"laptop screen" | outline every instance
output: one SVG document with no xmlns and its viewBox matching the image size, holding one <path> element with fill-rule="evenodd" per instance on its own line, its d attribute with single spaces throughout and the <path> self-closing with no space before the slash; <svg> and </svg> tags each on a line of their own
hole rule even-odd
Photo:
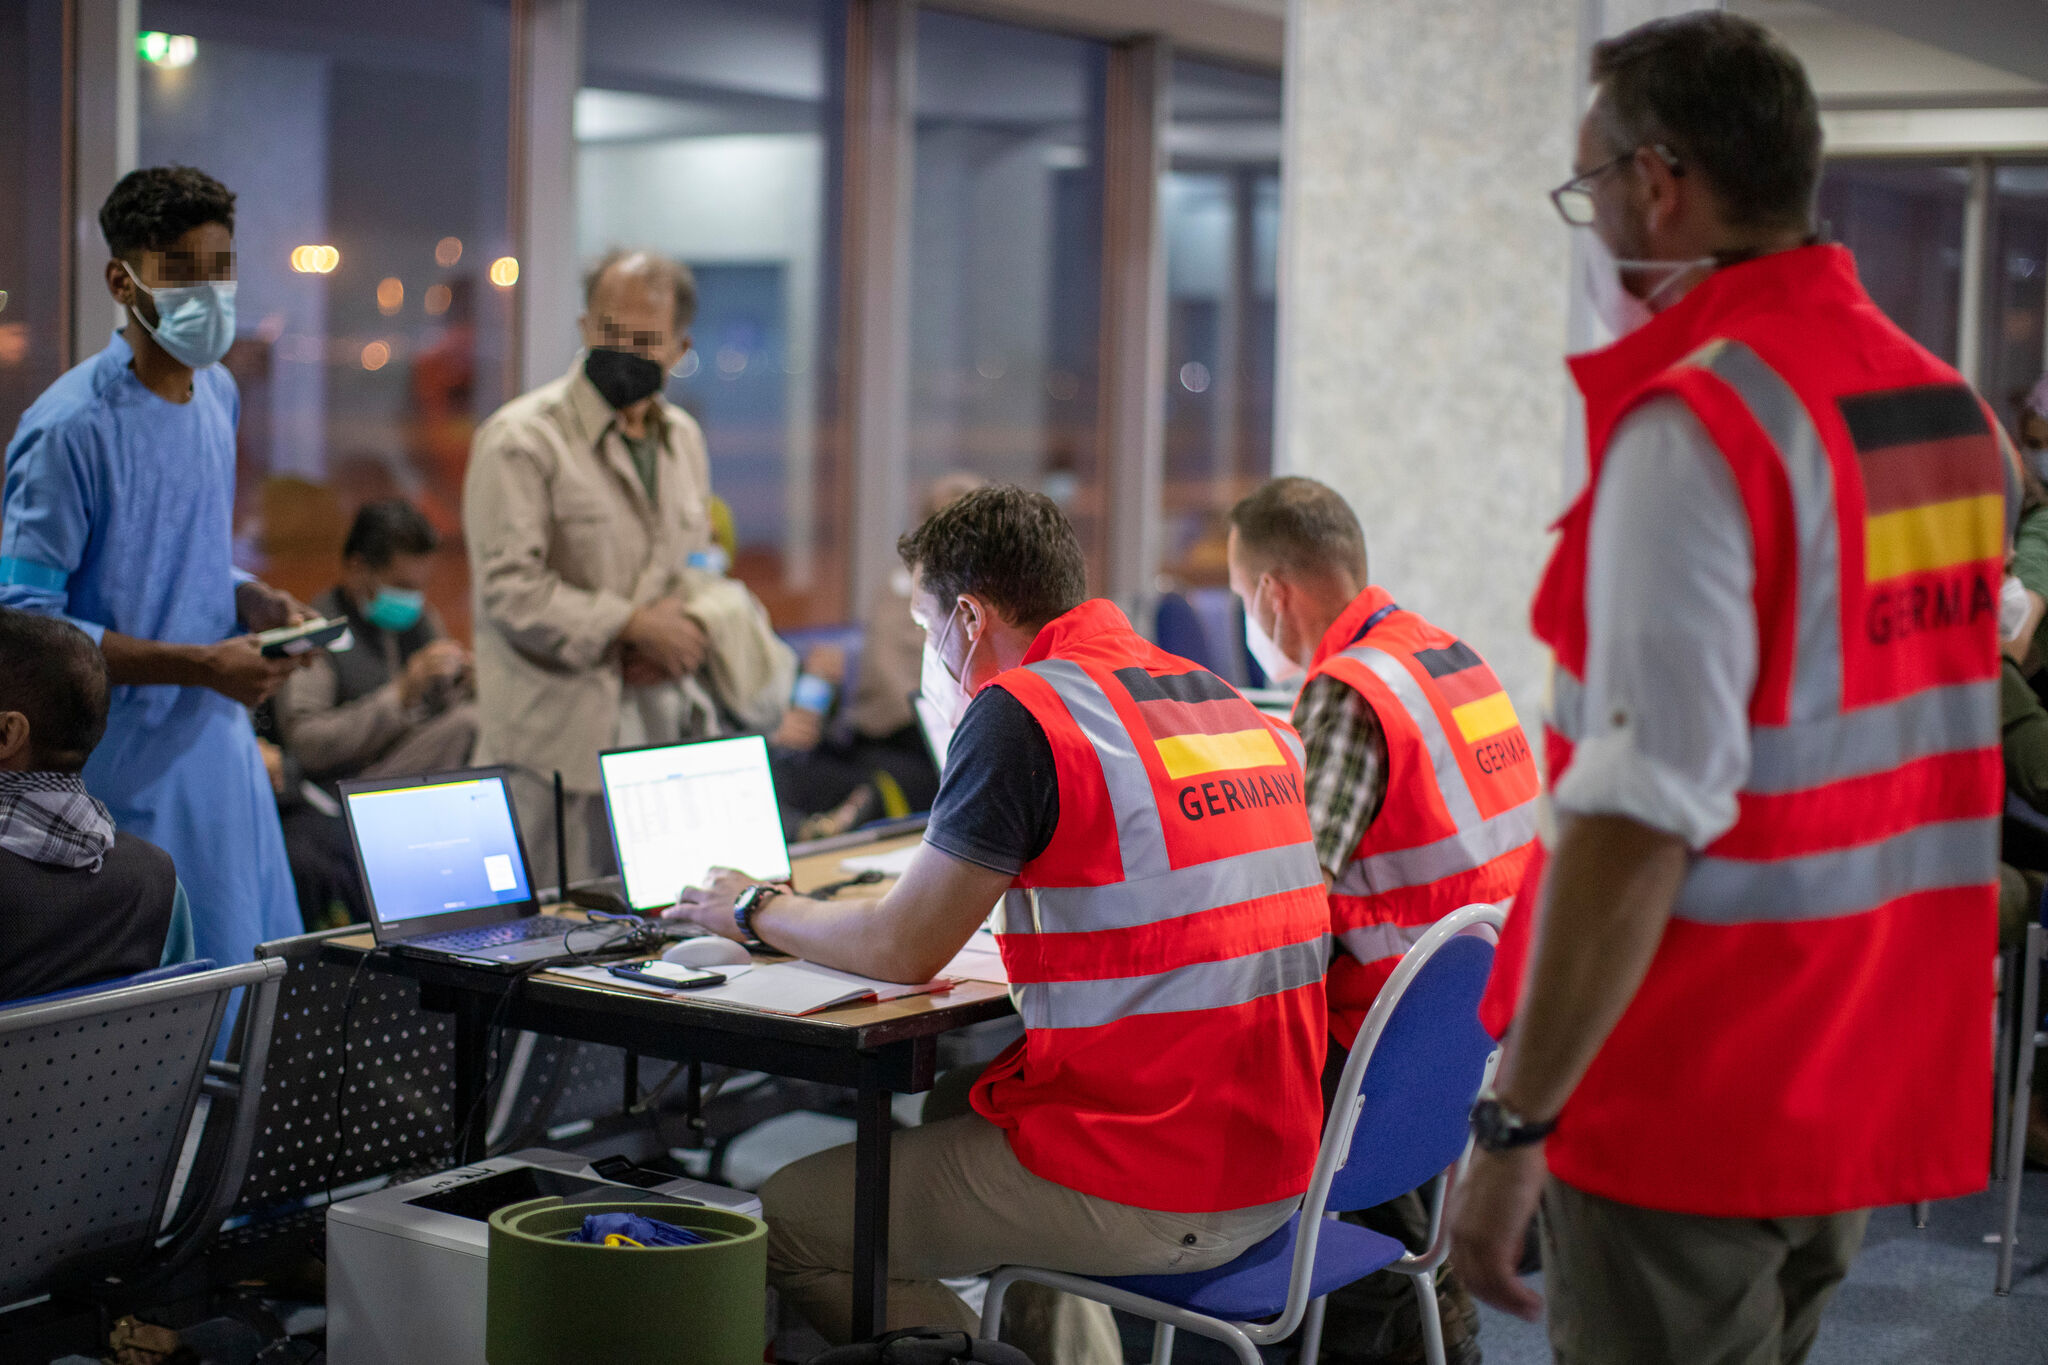
<svg viewBox="0 0 2048 1365">
<path fill-rule="evenodd" d="M 494 774 L 368 791 L 349 791 L 344 793 L 375 919 L 379 926 L 532 900 L 532 891 L 503 776 Z"/>
<path fill-rule="evenodd" d="M 791 870 L 765 741 L 759 734 L 605 753 L 600 758 L 602 779 L 628 902 L 638 911 L 671 904 L 682 887 L 702 884 L 712 866 L 732 867 L 760 881 L 788 878 Z"/>
</svg>

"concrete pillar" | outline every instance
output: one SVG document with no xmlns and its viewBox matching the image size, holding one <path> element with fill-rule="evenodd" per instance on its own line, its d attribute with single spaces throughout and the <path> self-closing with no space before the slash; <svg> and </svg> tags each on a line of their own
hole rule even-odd
<svg viewBox="0 0 2048 1365">
<path fill-rule="evenodd" d="M 1467 639 L 1492 662 L 1528 724 L 1535 723 L 1548 662 L 1527 628 L 1527 607 L 1551 541 L 1546 529 L 1579 476 L 1584 453 L 1566 450 L 1573 396 L 1561 361 L 1574 331 L 1573 240 L 1545 195 L 1569 174 L 1576 122 L 1585 98 L 1584 52 L 1592 37 L 1697 5 L 1645 0 L 1293 0 L 1289 7 L 1285 211 L 1281 290 L 1281 390 L 1276 465 L 1330 483 L 1352 502 L 1365 526 L 1374 577 L 1400 601 Z"/>
</svg>

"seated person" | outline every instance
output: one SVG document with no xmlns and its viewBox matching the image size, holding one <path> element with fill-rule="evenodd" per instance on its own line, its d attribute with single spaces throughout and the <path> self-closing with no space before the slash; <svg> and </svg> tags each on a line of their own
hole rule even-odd
<svg viewBox="0 0 2048 1365">
<path fill-rule="evenodd" d="M 46 994 L 193 959 L 191 913 L 169 854 L 141 839 L 116 830 L 106 806 L 87 793 L 80 773 L 107 726 L 109 687 L 103 656 L 89 636 L 62 620 L 0 607 L 0 944 L 0 1001 Z"/>
<path fill-rule="evenodd" d="M 275 709 L 283 749 L 306 775 L 322 782 L 355 777 L 401 776 L 466 766 L 476 734 L 469 653 L 451 638 L 424 596 L 438 539 L 422 512 L 401 498 L 367 504 L 356 514 L 343 547 L 343 582 L 310 601 L 312 611 L 349 620 L 354 647 L 338 653 L 320 652 L 281 689 Z"/>
<path fill-rule="evenodd" d="M 910 574 L 900 570 L 874 595 L 863 622 L 858 667 L 852 688 L 828 726 L 825 712 L 804 705 L 803 689 L 771 740 L 777 748 L 775 780 L 791 838 L 819 838 L 843 832 L 874 819 L 928 809 L 938 787 L 938 776 L 909 700 L 919 687 L 924 637 L 910 614 Z M 985 482 L 979 475 L 957 470 L 935 479 L 926 498 L 925 516 L 932 516 Z M 803 671 L 836 689 L 843 683 L 846 669 L 842 651 L 822 645 L 805 656 Z"/>
<path fill-rule="evenodd" d="M 367 904 L 339 808 L 318 789 L 347 778 L 397 776 L 464 767 L 474 743 L 477 725 L 468 651 L 451 639 L 424 596 L 439 538 L 422 512 L 402 498 L 369 503 L 356 514 L 343 547 L 343 581 L 311 602 L 315 614 L 349 620 L 354 646 L 338 653 L 319 652 L 291 678 L 259 719 L 263 755 L 276 795 L 302 920 L 308 932 L 368 917 Z"/>
<path fill-rule="evenodd" d="M 906 874 L 880 898 L 819 901 L 759 886 L 721 869 L 706 889 L 685 888 L 669 917 L 847 971 L 900 982 L 924 982 L 942 969 L 1001 901 L 999 940 L 1025 1033 L 973 1083 L 970 1110 L 900 1133 L 892 1143 L 889 1327 L 932 1323 L 974 1332 L 978 1316 L 940 1281 L 1018 1262 L 1099 1276 L 1188 1271 L 1225 1264 L 1285 1224 L 1306 1187 L 1319 1145 L 1327 908 L 1291 730 L 1259 714 L 1221 679 L 1144 641 L 1111 602 L 1086 599 L 1082 550 L 1072 525 L 1047 496 L 1015 487 L 987 487 L 965 495 L 898 544 L 913 581 L 911 611 L 926 634 L 926 695 L 958 723 L 929 827 Z M 770 1279 L 830 1340 L 846 1341 L 852 1266 L 851 1146 L 789 1165 L 764 1185 Z M 1122 1359 L 1107 1308 L 1019 1286 L 1003 1334 L 1042 1365 Z M 1185 737 L 1224 734 L 1230 743 L 1189 743 Z"/>
</svg>

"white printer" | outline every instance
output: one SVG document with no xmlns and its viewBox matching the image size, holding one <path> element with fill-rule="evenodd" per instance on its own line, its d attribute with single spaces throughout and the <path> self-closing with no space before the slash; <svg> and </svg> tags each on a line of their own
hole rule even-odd
<svg viewBox="0 0 2048 1365">
<path fill-rule="evenodd" d="M 617 1198 L 617 1192 L 693 1201 L 759 1216 L 760 1200 L 740 1191 L 605 1162 L 617 1178 L 609 1178 L 581 1156 L 535 1147 L 433 1175 L 335 1204 L 327 1213 L 327 1358 L 331 1365 L 485 1365 L 488 1217 L 499 1208 L 543 1196 Z"/>
</svg>

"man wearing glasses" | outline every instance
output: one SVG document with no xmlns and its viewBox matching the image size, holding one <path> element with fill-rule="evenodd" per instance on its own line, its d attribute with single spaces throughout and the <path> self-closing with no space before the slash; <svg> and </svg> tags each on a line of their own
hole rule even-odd
<svg viewBox="0 0 2048 1365">
<path fill-rule="evenodd" d="M 1590 475 L 1539 588 L 1533 620 L 1557 661 L 1546 729 L 1556 827 L 1510 918 L 1485 1012 L 1506 1045 L 1492 1088 L 1473 1110 L 1477 1151 L 1452 1217 L 1456 1264 L 1474 1294 L 1533 1319 L 1544 1305 L 1513 1276 L 1528 1223 L 1541 1200 L 1551 1342 L 1561 1362 L 1801 1361 L 1859 1244 L 1870 1207 L 1961 1195 L 1986 1183 L 1999 807 L 1998 608 L 2012 474 L 1985 407 L 1955 373 L 1888 322 L 1860 287 L 1849 253 L 1812 237 L 1821 137 L 1814 95 L 1796 59 L 1751 21 L 1711 11 L 1655 22 L 1596 45 L 1574 179 L 1553 196 L 1596 258 L 1595 298 L 1619 340 L 1572 363 L 1586 402 Z"/>
<path fill-rule="evenodd" d="M 572 878 L 608 871 L 611 857 L 597 762 L 598 752 L 625 742 L 663 742 L 708 733 L 709 716 L 667 715 L 663 732 L 622 732 L 621 719 L 636 701 L 678 698 L 675 683 L 696 673 L 707 659 L 707 631 L 685 610 L 678 590 L 692 560 L 712 546 L 709 469 L 704 437 L 695 420 L 661 394 L 666 378 L 690 350 L 697 287 L 687 267 L 651 252 L 613 250 L 586 275 L 586 312 L 580 323 L 585 350 L 567 375 L 506 404 L 476 434 L 465 484 L 464 527 L 480 609 L 474 644 L 479 710 L 477 761 L 524 768 L 513 785 L 535 868 L 557 866 L 547 775 L 559 771 L 564 777 L 567 855 Z"/>
<path fill-rule="evenodd" d="M 193 167 L 166 166 L 135 170 L 114 186 L 98 217 L 109 251 L 104 282 L 126 317 L 104 350 L 59 378 L 25 413 L 8 448 L 0 507 L 0 605 L 66 618 L 99 645 L 112 689 L 105 734 L 81 774 L 87 791 L 106 806 L 117 829 L 165 849 L 190 895 L 197 955 L 224 964 L 249 960 L 257 943 L 300 931 L 300 921 L 270 785 L 246 710 L 279 688 L 296 663 L 265 658 L 247 634 L 305 619 L 304 607 L 235 567 L 231 557 L 240 393 L 221 361 L 235 340 L 234 194 Z"/>
</svg>

